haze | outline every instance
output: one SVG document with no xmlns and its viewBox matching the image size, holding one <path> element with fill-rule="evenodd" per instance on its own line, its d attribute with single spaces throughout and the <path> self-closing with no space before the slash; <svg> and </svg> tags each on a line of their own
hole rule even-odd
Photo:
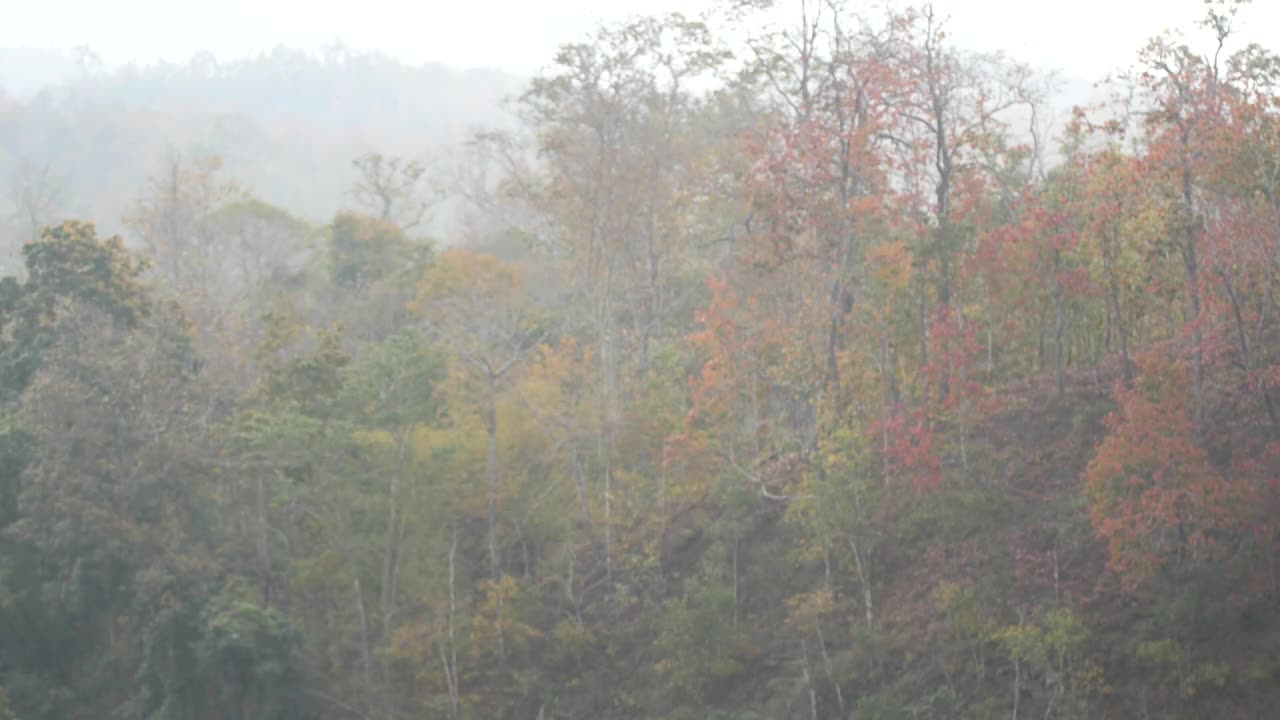
<svg viewBox="0 0 1280 720">
<path fill-rule="evenodd" d="M 0 720 L 1260 720 L 1279 717 L 1280 694 L 1280 51 L 1267 45 L 1280 22 L 1277 0 L 935 0 L 934 8 L 870 8 L 854 0 L 547 2 L 9 0 L 0 24 Z"/>
<path fill-rule="evenodd" d="M 13 3 L 0 30 L 0 47 L 70 48 L 88 44 L 109 63 L 188 60 L 195 51 L 210 50 L 223 59 L 242 57 L 281 45 L 314 49 L 338 39 L 358 49 L 383 52 L 411 63 L 437 62 L 459 67 L 490 67 L 527 75 L 543 66 L 559 44 L 577 38 L 599 22 L 633 15 L 677 11 L 693 16 L 713 5 L 705 0 L 611 0 L 594 3 L 582 0 L 480 0 L 475 2 L 371 0 L 356 3 L 232 0 L 204 3 L 157 0 L 120 0 L 113 2 L 54 0 Z M 1029 63 L 1089 81 L 1132 61 L 1134 51 L 1150 37 L 1169 28 L 1189 28 L 1201 16 L 1203 0 L 1077 0 L 1073 2 L 1029 2 L 1021 0 L 942 0 L 935 5 L 950 18 L 956 43 L 977 49 L 1003 49 Z M 1268 29 L 1280 28 L 1280 4 L 1260 1 L 1244 11 L 1240 27 L 1243 40 L 1262 40 Z M 790 14 L 794 2 L 778 2 L 780 12 Z"/>
</svg>

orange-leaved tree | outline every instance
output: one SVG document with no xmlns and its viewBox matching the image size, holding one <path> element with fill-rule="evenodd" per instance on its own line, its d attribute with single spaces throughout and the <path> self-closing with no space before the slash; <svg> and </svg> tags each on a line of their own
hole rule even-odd
<svg viewBox="0 0 1280 720">
<path fill-rule="evenodd" d="M 1230 487 L 1196 439 L 1195 399 L 1187 390 L 1190 379 L 1183 365 L 1151 354 L 1138 360 L 1139 371 L 1131 389 L 1118 384 L 1115 392 L 1118 408 L 1105 420 L 1109 431 L 1085 472 L 1086 494 L 1095 531 L 1108 544 L 1110 568 L 1120 574 L 1127 588 L 1134 588 L 1170 564 L 1203 561 L 1222 549 L 1223 532 L 1232 528 Z"/>
</svg>

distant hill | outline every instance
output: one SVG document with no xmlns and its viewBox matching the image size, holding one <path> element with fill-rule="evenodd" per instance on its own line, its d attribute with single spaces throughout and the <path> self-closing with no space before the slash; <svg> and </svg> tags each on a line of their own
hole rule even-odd
<svg viewBox="0 0 1280 720">
<path fill-rule="evenodd" d="M 351 159 L 368 151 L 421 157 L 462 142 L 471 129 L 509 123 L 502 109 L 503 99 L 521 90 L 523 78 L 495 70 L 463 70 L 437 64 L 412 66 L 382 54 L 360 52 L 338 45 L 316 53 L 281 47 L 250 58 L 222 63 L 210 54 L 198 54 L 185 64 L 164 63 L 103 68 L 91 54 L 25 49 L 0 49 L 0 188 L 0 230 L 10 223 L 11 179 L 22 161 L 43 169 L 61 186 L 61 214 L 90 218 L 113 230 L 170 145 L 189 154 L 217 154 L 223 158 L 227 177 L 245 185 L 263 199 L 311 220 L 322 221 L 341 205 L 353 179 Z"/>
<path fill-rule="evenodd" d="M 78 68 L 73 54 L 52 49 L 23 47 L 17 48 L 0 47 L 0 89 L 9 96 L 21 99 L 27 99 L 45 89 L 63 84 L 75 78 Z"/>
</svg>

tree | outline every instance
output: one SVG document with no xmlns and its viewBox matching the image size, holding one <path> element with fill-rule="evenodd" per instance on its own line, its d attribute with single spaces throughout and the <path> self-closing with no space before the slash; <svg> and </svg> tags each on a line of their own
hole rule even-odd
<svg viewBox="0 0 1280 720">
<path fill-rule="evenodd" d="M 252 197 L 247 197 L 219 208 L 209 218 L 219 245 L 226 254 L 223 270 L 229 296 L 225 300 L 243 300 L 261 291 L 271 283 L 294 282 L 315 250 L 312 246 L 314 230 L 305 222 L 282 209 Z"/>
<path fill-rule="evenodd" d="M 935 302 L 943 313 L 951 313 L 956 280 L 954 276 L 973 231 L 971 214 L 983 190 L 990 151 L 1000 147 L 1012 108 L 1036 102 L 1027 68 L 995 54 L 964 54 L 948 46 L 944 19 L 937 17 L 933 7 L 927 4 L 921 12 L 908 12 L 900 21 L 903 30 L 889 38 L 889 49 L 902 86 L 891 102 L 896 119 L 892 132 L 900 150 L 900 169 L 910 205 L 906 221 L 914 224 L 922 242 L 918 259 L 934 268 Z M 923 289 L 920 294 L 922 349 L 931 316 Z M 940 396 L 946 398 L 948 387 L 939 387 Z M 922 365 L 929 361 L 922 355 Z"/>
<path fill-rule="evenodd" d="M 357 292 L 367 290 L 370 286 L 393 273 L 409 252 L 409 243 L 401 230 L 389 223 L 351 213 L 339 213 L 333 221 L 330 242 L 330 270 L 333 280 L 337 285 Z"/>
<path fill-rule="evenodd" d="M 1212 145 L 1211 139 L 1223 120 L 1224 99 L 1229 80 L 1223 77 L 1219 58 L 1232 33 L 1232 22 L 1240 2 L 1209 3 L 1204 26 L 1213 32 L 1216 44 L 1213 56 L 1202 56 L 1169 37 L 1155 38 L 1142 52 L 1135 86 L 1141 91 L 1139 113 L 1147 134 L 1145 159 L 1150 173 L 1162 180 L 1164 193 L 1170 200 L 1173 212 L 1169 221 L 1170 239 L 1176 249 L 1184 270 L 1187 317 L 1185 325 L 1191 336 L 1196 426 L 1201 427 L 1205 421 L 1206 343 L 1202 270 L 1205 217 L 1200 196 L 1206 156 Z"/>
<path fill-rule="evenodd" d="M 326 258 L 331 286 L 322 296 L 318 314 L 325 324 L 339 321 L 358 341 L 381 341 L 407 328 L 410 320 L 406 307 L 414 298 L 415 285 L 422 275 L 433 252 L 430 243 L 410 239 L 397 225 L 371 217 L 349 212 L 339 212 L 329 228 Z"/>
<path fill-rule="evenodd" d="M 839 353 L 843 345 L 841 334 L 856 301 L 865 290 L 856 269 L 868 250 L 889 191 L 891 104 L 897 81 L 883 49 L 883 30 L 862 19 L 847 17 L 843 2 L 802 2 L 799 25 L 749 41 L 754 59 L 746 68 L 747 79 L 762 84 L 768 111 L 749 145 L 752 158 L 744 189 L 754 208 L 753 222 L 763 229 L 760 245 L 751 249 L 747 262 L 767 264 L 812 263 L 813 282 L 831 288 L 826 303 L 826 382 L 833 393 L 840 395 Z M 767 279 L 753 274 L 751 281 L 764 283 Z"/>
<path fill-rule="evenodd" d="M 234 184 L 223 182 L 217 177 L 223 163 L 216 155 L 189 159 L 171 147 L 166 155 L 161 173 L 150 178 L 147 190 L 125 222 L 152 257 L 161 276 L 172 288 L 182 293 L 197 293 L 211 301 L 220 297 L 224 265 L 228 258 L 224 245 L 215 234 L 212 219 L 215 212 L 236 198 L 240 191 Z M 210 314 L 217 316 L 216 308 Z"/>
<path fill-rule="evenodd" d="M 673 294 L 669 278 L 685 259 L 681 250 L 689 237 L 682 217 L 693 204 L 690 179 L 699 168 L 697 146 L 690 143 L 690 121 L 697 106 L 686 88 L 715 69 L 724 59 L 705 25 L 676 14 L 661 18 L 646 18 L 599 29 L 590 40 L 562 45 L 549 72 L 535 79 L 520 100 L 520 114 L 532 130 L 543 165 L 534 185 L 526 189 L 532 204 L 553 221 L 558 241 L 554 249 L 568 260 L 577 280 L 571 286 L 596 337 L 601 403 L 599 464 L 605 502 L 605 573 L 612 578 L 611 528 L 614 481 L 619 472 L 616 447 L 628 392 L 624 383 L 627 360 L 633 360 L 637 381 L 648 372 L 654 340 L 662 336 Z"/>
<path fill-rule="evenodd" d="M 54 216 L 61 210 L 65 200 L 65 188 L 62 181 L 54 174 L 52 164 L 47 162 L 39 166 L 27 158 L 18 163 L 11 176 L 9 189 L 14 215 L 29 229 L 29 241 L 38 240 L 43 229 L 57 220 Z"/>
<path fill-rule="evenodd" d="M 487 467 L 488 548 L 492 581 L 500 580 L 502 571 L 497 534 L 499 483 L 497 407 L 499 389 L 509 374 L 541 343 L 546 331 L 537 325 L 530 297 L 517 270 L 493 256 L 477 254 L 462 249 L 452 249 L 443 253 L 422 279 L 415 304 L 428 323 L 426 330 L 454 353 L 467 369 L 478 376 L 483 392 L 482 410 L 488 442 Z"/>
<path fill-rule="evenodd" d="M 440 354 L 425 344 L 420 336 L 407 332 L 369 348 L 346 370 L 338 401 L 348 408 L 347 414 L 360 429 L 362 449 L 377 460 L 375 467 L 385 473 L 389 483 L 385 493 L 386 518 L 383 533 L 378 590 L 382 642 L 389 645 L 396 632 L 396 617 L 400 608 L 401 576 L 407 552 L 406 541 L 414 516 L 406 507 L 418 507 L 423 500 L 434 500 L 422 485 L 421 465 L 413 456 L 413 436 L 435 421 L 442 405 L 435 390 L 444 378 L 444 361 Z M 388 715 L 392 706 L 390 658 L 384 658 L 383 683 Z"/>
<path fill-rule="evenodd" d="M 1148 199 L 1143 185 L 1139 161 L 1111 147 L 1084 161 L 1084 192 L 1082 213 L 1086 219 L 1083 239 L 1106 298 L 1106 322 L 1103 345 L 1109 352 L 1118 344 L 1126 382 L 1132 382 L 1133 369 L 1130 349 L 1135 339 L 1133 325 L 1141 307 L 1143 291 L 1142 265 L 1144 256 L 1155 243 L 1153 235 L 1159 232 L 1153 217 L 1160 208 Z"/>
<path fill-rule="evenodd" d="M 211 576 L 207 517 L 211 504 L 200 459 L 206 454 L 208 407 L 187 320 L 173 304 L 154 301 L 137 280 L 144 264 L 124 251 L 118 238 L 98 241 L 91 225 L 70 222 L 46 231 L 43 241 L 27 245 L 28 277 L 24 283 L 5 279 L 10 298 L 5 328 L 23 353 L 9 356 L 5 371 L 15 397 L 6 440 L 27 437 L 26 460 L 18 471 L 16 519 L 5 529 L 7 539 L 37 552 L 35 565 L 19 564 L 24 582 L 19 607 L 40 626 L 70 630 L 45 656 L 24 658 L 32 670 L 57 678 L 73 691 L 74 707 L 93 708 L 126 701 L 145 690 L 123 680 L 140 667 L 137 645 L 116 642 L 120 634 L 141 640 L 162 633 L 198 601 Z M 114 693 L 95 694 L 86 690 L 103 682 L 119 687 Z M 84 670 L 99 660 L 113 670 Z"/>
<path fill-rule="evenodd" d="M 352 189 L 353 199 L 368 213 L 382 222 L 392 224 L 407 232 L 418 226 L 425 220 L 430 209 L 441 199 L 442 190 L 431 186 L 429 179 L 424 177 L 427 168 L 420 162 L 376 153 L 368 153 L 354 160 L 353 164 L 360 174 L 360 178 Z"/>
<path fill-rule="evenodd" d="M 1184 367 L 1159 357 L 1143 357 L 1132 389 L 1119 385 L 1115 392 L 1119 408 L 1107 419 L 1109 433 L 1085 472 L 1092 521 L 1100 537 L 1107 541 L 1111 567 L 1123 576 L 1128 586 L 1136 586 L 1174 563 L 1195 563 L 1222 550 L 1222 533 L 1230 527 L 1231 518 L 1221 515 L 1230 505 L 1231 487 L 1209 461 L 1208 453 L 1196 443 L 1194 399 L 1186 396 Z"/>
<path fill-rule="evenodd" d="M 0 391 L 10 404 L 19 397 L 42 362 L 43 353 L 58 337 L 58 325 L 68 304 L 96 308 L 114 321 L 130 326 L 149 310 L 138 278 L 148 265 L 144 260 L 126 252 L 119 236 L 100 241 L 92 224 L 69 221 L 56 227 L 44 229 L 40 241 L 26 245 L 23 250 L 27 276 L 24 282 L 9 276 L 0 281 L 0 324 L 4 329 L 4 342 L 0 346 Z"/>
</svg>

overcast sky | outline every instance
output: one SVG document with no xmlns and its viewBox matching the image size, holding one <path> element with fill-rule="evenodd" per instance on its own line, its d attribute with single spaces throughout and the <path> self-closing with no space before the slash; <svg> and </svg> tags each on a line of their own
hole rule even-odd
<svg viewBox="0 0 1280 720">
<path fill-rule="evenodd" d="M 13 0 L 0 23 L 0 46 L 65 48 L 87 43 L 110 64 L 130 61 L 187 60 L 196 50 L 211 50 L 224 60 L 281 45 L 316 48 L 338 39 L 361 50 L 379 50 L 411 62 L 436 61 L 459 66 L 487 66 L 528 74 L 546 63 L 559 43 L 577 38 L 599 21 L 620 18 L 631 14 L 680 10 L 693 15 L 713 0 L 359 0 L 55 0 Z M 951 31 L 958 44 L 975 49 L 1004 49 L 1020 59 L 1043 67 L 1060 69 L 1068 76 L 1089 81 L 1128 63 L 1148 37 L 1171 26 L 1190 29 L 1203 12 L 1203 0 L 935 0 L 936 7 L 951 18 Z M 1256 0 L 1241 16 L 1242 36 L 1267 43 L 1280 25 L 1280 0 Z M 785 11 L 800 0 L 778 0 Z"/>
</svg>

